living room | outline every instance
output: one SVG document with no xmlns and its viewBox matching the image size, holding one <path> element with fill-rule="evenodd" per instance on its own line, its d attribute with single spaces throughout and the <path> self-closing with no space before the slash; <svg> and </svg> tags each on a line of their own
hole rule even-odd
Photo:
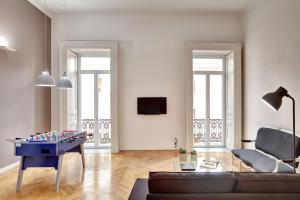
<svg viewBox="0 0 300 200">
<path fill-rule="evenodd" d="M 300 199 L 300 180 L 297 160 L 300 150 L 298 134 L 299 110 L 295 105 L 300 93 L 297 89 L 299 69 L 300 35 L 300 0 L 160 0 L 156 1 L 138 0 L 111 1 L 101 0 L 0 0 L 0 47 L 1 127 L 3 131 L 0 135 L 0 199 L 203 199 L 252 199 Z M 239 180 L 261 180 L 276 180 L 282 184 L 262 188 L 266 191 L 243 191 L 239 185 Z M 220 191 L 202 191 L 201 188 L 210 188 L 209 184 L 221 184 L 227 177 L 234 186 Z M 191 183 L 178 181 L 164 183 L 162 179 L 174 180 L 174 176 L 187 176 L 200 182 Z M 268 107 L 262 100 L 268 103 L 276 112 Z M 157 175 L 153 172 L 170 172 Z M 163 184 L 174 186 L 172 190 Z M 211 181 L 203 183 L 205 178 Z"/>
</svg>

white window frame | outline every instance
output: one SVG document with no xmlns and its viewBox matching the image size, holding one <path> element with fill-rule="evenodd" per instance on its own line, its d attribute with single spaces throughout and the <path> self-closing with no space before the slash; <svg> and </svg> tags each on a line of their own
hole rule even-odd
<svg viewBox="0 0 300 200">
<path fill-rule="evenodd" d="M 74 57 L 76 62 L 75 61 L 76 69 L 76 77 L 78 77 L 78 54 L 72 51 L 73 50 L 68 50 L 67 53 L 67 63 L 68 61 L 68 56 L 72 56 Z M 76 83 L 72 83 L 73 89 L 77 90 L 76 93 L 77 98 L 78 96 L 78 89 L 77 91 L 78 85 L 78 81 L 77 79 Z M 76 118 L 78 118 L 78 99 L 76 99 Z M 67 125 L 67 129 L 69 129 L 68 124 L 69 120 L 69 116 L 67 112 L 66 114 Z M 67 106 L 65 111 L 68 112 L 68 99 L 67 102 Z M 78 127 L 78 121 L 77 119 L 76 124 Z M 69 72 L 67 72 L 67 76 L 69 77 Z M 67 95 L 69 94 L 64 94 Z M 62 98 L 64 98 L 63 96 Z"/>
<path fill-rule="evenodd" d="M 78 110 L 78 115 L 77 120 L 78 128 L 80 131 L 82 126 L 81 121 L 82 120 L 81 113 L 82 108 L 81 105 L 81 100 L 80 95 L 82 94 L 81 89 L 81 75 L 84 74 L 90 74 L 94 76 L 94 120 L 97 122 L 99 118 L 98 108 L 99 104 L 98 105 L 99 96 L 98 91 L 99 87 L 98 82 L 99 75 L 104 74 L 109 74 L 111 78 L 111 70 L 82 70 L 81 67 L 82 67 L 81 62 L 82 57 L 101 57 L 104 55 L 100 53 L 79 53 L 78 56 L 78 68 L 77 72 L 78 86 L 78 106 L 77 104 Z M 85 147 L 88 148 L 93 148 L 91 149 L 97 148 L 101 148 L 99 144 L 99 128 L 97 123 L 95 123 L 94 128 L 95 147 Z"/>
<path fill-rule="evenodd" d="M 59 72 L 60 76 L 64 71 L 67 71 L 67 61 L 66 57 L 68 49 L 110 49 L 111 61 L 111 68 L 110 72 L 111 76 L 111 153 L 119 153 L 119 143 L 118 120 L 118 68 L 117 57 L 118 59 L 117 51 L 118 45 L 116 41 L 64 41 L 60 43 L 59 54 Z M 66 119 L 67 99 L 65 94 L 60 89 L 59 94 L 59 116 L 57 116 L 59 119 L 59 127 L 61 130 L 66 129 Z M 76 102 L 80 103 L 79 101 Z"/>
<path fill-rule="evenodd" d="M 206 143 L 205 145 L 197 146 L 192 146 L 195 147 L 225 147 L 226 143 L 226 92 L 226 59 L 224 55 L 214 55 L 208 54 L 210 55 L 200 54 L 202 55 L 197 55 L 197 58 L 208 59 L 222 59 L 222 67 L 223 67 L 222 71 L 193 71 L 193 76 L 196 74 L 202 75 L 206 75 L 206 120 L 211 118 L 210 117 L 210 75 L 222 75 L 223 81 L 222 79 L 223 84 L 222 91 L 222 105 L 223 131 L 223 138 L 222 145 L 210 145 L 209 138 L 210 133 L 209 135 L 210 131 L 210 124 L 206 122 L 206 135 L 205 134 Z"/>
<path fill-rule="evenodd" d="M 203 50 L 226 51 L 235 53 L 234 54 L 234 106 L 232 115 L 234 123 L 233 132 L 234 137 L 233 146 L 235 148 L 241 148 L 242 123 L 242 91 L 241 68 L 241 43 L 209 43 L 191 42 L 187 42 L 186 45 L 186 98 L 186 138 L 185 145 L 187 150 L 190 151 L 193 149 L 193 61 L 193 50 Z M 227 116 L 227 110 L 226 113 Z"/>
</svg>

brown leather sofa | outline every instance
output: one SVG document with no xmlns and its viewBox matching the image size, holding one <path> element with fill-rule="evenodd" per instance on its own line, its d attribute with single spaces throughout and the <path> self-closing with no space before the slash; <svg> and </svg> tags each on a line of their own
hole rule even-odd
<svg viewBox="0 0 300 200">
<path fill-rule="evenodd" d="M 207 173 L 200 173 L 194 172 L 190 173 L 182 172 L 150 172 L 149 179 L 137 179 L 130 195 L 129 200 L 247 200 L 251 199 L 258 200 L 300 200 L 300 175 L 294 174 L 270 173 L 237 172 Z"/>
</svg>

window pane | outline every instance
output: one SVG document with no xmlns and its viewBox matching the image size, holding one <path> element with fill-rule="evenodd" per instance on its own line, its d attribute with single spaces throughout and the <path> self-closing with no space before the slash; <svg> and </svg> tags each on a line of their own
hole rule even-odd
<svg viewBox="0 0 300 200">
<path fill-rule="evenodd" d="M 194 146 L 203 145 L 207 144 L 206 143 L 206 75 L 194 75 L 193 82 L 194 83 L 193 88 L 193 134 L 194 138 L 193 140 Z"/>
<path fill-rule="evenodd" d="M 194 56 L 193 61 L 193 71 L 222 71 L 223 69 L 223 60 L 221 59 L 217 59 L 199 58 L 195 58 Z"/>
<path fill-rule="evenodd" d="M 88 119 L 93 120 L 94 120 L 94 75 L 92 74 L 81 74 L 81 118 L 84 120 Z"/>
<path fill-rule="evenodd" d="M 221 75 L 210 75 L 210 127 L 210 145 L 222 145 L 223 143 L 223 136 L 224 138 L 223 129 L 223 76 Z"/>
<path fill-rule="evenodd" d="M 205 119 L 206 117 L 206 76 L 204 75 L 194 75 L 194 90 L 193 101 L 193 105 L 194 119 Z"/>
<path fill-rule="evenodd" d="M 110 89 L 110 74 L 99 74 L 98 77 L 98 111 L 99 119 L 110 119 L 110 94 L 111 96 Z"/>
<path fill-rule="evenodd" d="M 223 103 L 223 89 L 222 75 L 210 75 L 210 118 L 213 119 L 222 119 L 222 115 L 223 115 L 222 111 Z"/>
<path fill-rule="evenodd" d="M 81 60 L 81 70 L 110 70 L 110 57 L 82 57 Z"/>
<path fill-rule="evenodd" d="M 84 146 L 88 146 L 93 147 L 98 139 L 96 132 L 95 132 L 97 129 L 95 121 L 95 112 L 94 108 L 95 104 L 94 105 L 95 95 L 95 89 L 94 74 L 82 74 L 80 75 L 81 79 L 81 83 L 80 85 L 81 89 L 81 93 L 80 97 L 81 101 L 81 129 L 82 131 L 86 131 L 89 136 L 88 135 L 87 140 Z"/>
</svg>

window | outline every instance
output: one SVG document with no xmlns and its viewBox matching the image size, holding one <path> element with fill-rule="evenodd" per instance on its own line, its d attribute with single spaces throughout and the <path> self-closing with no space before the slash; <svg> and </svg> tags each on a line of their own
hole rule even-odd
<svg viewBox="0 0 300 200">
<path fill-rule="evenodd" d="M 224 101 L 225 97 L 224 66 L 224 56 L 220 55 L 212 55 L 200 54 L 197 52 L 193 52 L 193 99 L 193 132 L 194 146 L 211 147 L 213 146 L 224 147 L 225 135 L 224 129 L 225 125 L 224 116 L 225 110 L 224 112 L 225 106 Z"/>
</svg>

